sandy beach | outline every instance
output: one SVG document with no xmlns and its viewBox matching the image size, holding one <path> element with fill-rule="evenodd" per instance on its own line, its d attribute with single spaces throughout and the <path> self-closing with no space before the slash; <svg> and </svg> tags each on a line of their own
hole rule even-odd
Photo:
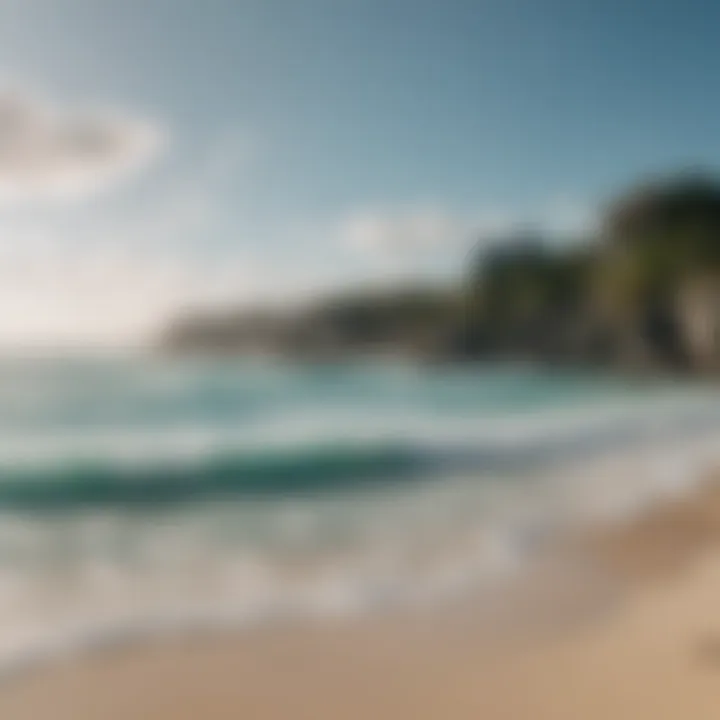
<svg viewBox="0 0 720 720">
<path fill-rule="evenodd" d="M 247 631 L 234 636 L 186 638 L 68 658 L 8 680 L 0 692 L 0 716 L 5 720 L 112 720 L 131 718 L 190 720 L 202 717 L 211 720 L 303 718 L 310 720 L 340 718 L 556 720 L 716 718 L 720 701 L 720 491 L 714 483 L 692 497 L 670 502 L 624 525 L 590 532 L 575 545 L 580 557 L 593 568 L 587 577 L 603 578 L 602 583 L 574 582 L 563 589 L 551 578 L 531 580 L 536 592 L 521 592 L 526 608 L 534 607 L 533 619 L 519 617 L 514 629 L 520 643 L 501 642 L 471 605 L 357 619 L 340 619 L 315 625 Z"/>
</svg>

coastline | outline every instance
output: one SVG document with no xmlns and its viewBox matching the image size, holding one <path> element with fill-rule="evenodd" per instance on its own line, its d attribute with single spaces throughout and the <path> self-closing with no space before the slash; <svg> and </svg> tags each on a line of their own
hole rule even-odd
<svg viewBox="0 0 720 720">
<path fill-rule="evenodd" d="M 592 571 L 579 576 L 542 567 L 523 581 L 513 635 L 497 631 L 497 623 L 478 612 L 473 600 L 429 609 L 304 624 L 250 629 L 237 633 L 192 635 L 64 656 L 8 679 L 0 689 L 0 716 L 5 720 L 106 720 L 135 717 L 163 720 L 204 717 L 213 720 L 246 717 L 271 720 L 288 717 L 327 718 L 481 718 L 485 720 L 640 719 L 711 718 L 716 711 L 720 664 L 720 621 L 717 614 L 720 578 L 720 484 L 712 480 L 688 496 L 668 501 L 624 523 L 590 530 L 571 542 L 574 567 Z"/>
</svg>

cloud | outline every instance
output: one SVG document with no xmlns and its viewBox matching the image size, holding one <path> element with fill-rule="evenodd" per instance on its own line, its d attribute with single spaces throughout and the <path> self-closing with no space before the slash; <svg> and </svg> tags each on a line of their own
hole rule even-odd
<svg viewBox="0 0 720 720">
<path fill-rule="evenodd" d="M 111 186 L 144 167 L 155 157 L 166 141 L 164 133 L 150 122 L 114 112 L 66 111 L 53 107 L 50 103 L 17 91 L 0 91 L 0 199 L 7 202 L 50 199 L 80 198 Z"/>
<path fill-rule="evenodd" d="M 463 214 L 436 206 L 391 210 L 368 210 L 352 213 L 338 223 L 335 234 L 342 246 L 365 255 L 386 260 L 437 256 L 438 252 L 453 253 L 485 243 L 495 242 L 516 232 L 532 230 L 556 243 L 573 242 L 592 233 L 597 223 L 596 216 L 589 205 L 565 196 L 560 196 L 532 207 L 488 206 L 469 214 Z"/>
<path fill-rule="evenodd" d="M 167 321 L 187 308 L 232 304 L 268 294 L 273 276 L 243 244 L 211 252 L 206 239 L 226 232 L 226 195 L 245 178 L 250 160 L 249 139 L 240 132 L 224 134 L 199 151 L 184 171 L 161 175 L 147 193 L 127 207 L 124 203 L 103 205 L 101 214 L 93 204 L 58 208 L 51 204 L 0 212 L 0 348 L 126 346 L 154 339 Z"/>
<path fill-rule="evenodd" d="M 353 214 L 341 222 L 338 233 L 341 243 L 352 249 L 373 254 L 386 255 L 402 255 L 408 253 L 433 250 L 448 244 L 464 234 L 461 222 L 444 212 L 431 207 L 391 212 L 383 211 L 366 211 Z"/>
</svg>

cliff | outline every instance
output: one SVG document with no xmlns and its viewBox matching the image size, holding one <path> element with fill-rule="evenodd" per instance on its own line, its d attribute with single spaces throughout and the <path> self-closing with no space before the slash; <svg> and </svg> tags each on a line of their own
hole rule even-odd
<svg viewBox="0 0 720 720">
<path fill-rule="evenodd" d="M 305 358 L 387 354 L 424 359 L 519 358 L 550 362 L 689 372 L 713 372 L 720 368 L 720 184 L 707 177 L 681 175 L 635 188 L 608 205 L 599 234 L 563 245 L 550 238 L 526 234 L 502 238 L 474 254 L 462 283 L 450 288 L 406 287 L 383 293 L 344 293 L 289 312 L 242 312 L 191 316 L 177 320 L 162 338 L 161 347 L 174 352 L 269 352 Z"/>
</svg>

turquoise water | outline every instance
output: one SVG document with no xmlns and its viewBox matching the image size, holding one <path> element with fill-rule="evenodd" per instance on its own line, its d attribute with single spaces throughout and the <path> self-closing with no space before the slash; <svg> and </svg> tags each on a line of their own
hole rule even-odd
<svg viewBox="0 0 720 720">
<path fill-rule="evenodd" d="M 709 386 L 630 381 L 604 376 L 506 366 L 423 368 L 397 364 L 291 365 L 267 361 L 165 361 L 134 358 L 53 360 L 7 360 L 0 363 L 0 660 L 8 662 L 123 633 L 169 631 L 188 626 L 238 624 L 288 617 L 342 615 L 411 603 L 435 602 L 492 584 L 520 571 L 543 537 L 565 524 L 632 510 L 662 493 L 682 491 L 720 452 L 719 392 Z"/>
</svg>

